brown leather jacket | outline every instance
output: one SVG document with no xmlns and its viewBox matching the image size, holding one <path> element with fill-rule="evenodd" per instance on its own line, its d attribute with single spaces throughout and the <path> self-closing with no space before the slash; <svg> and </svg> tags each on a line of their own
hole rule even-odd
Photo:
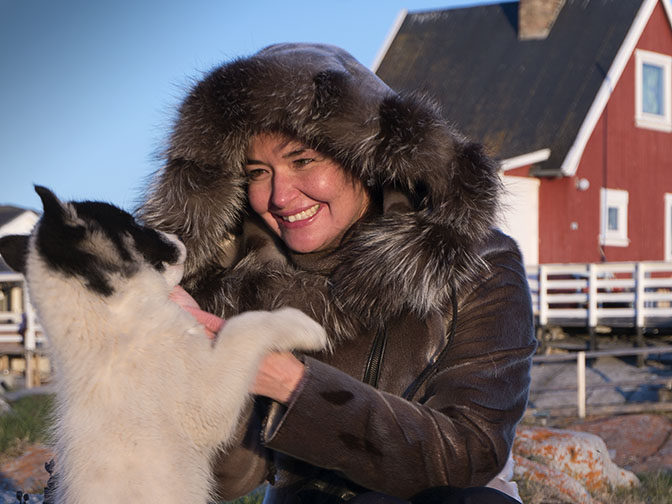
<svg viewBox="0 0 672 504">
<path fill-rule="evenodd" d="M 519 251 L 511 239 L 495 231 L 479 251 L 490 267 L 480 280 L 458 292 L 456 322 L 452 313 L 434 313 L 423 322 L 408 314 L 388 322 L 376 388 L 363 382 L 377 333 L 368 332 L 338 346 L 333 353 L 305 357 L 306 375 L 287 408 L 276 403 L 267 408 L 257 405 L 244 440 L 218 461 L 215 470 L 219 490 L 226 499 L 250 492 L 263 480 L 271 480 L 266 503 L 319 502 L 318 495 L 334 493 L 350 496 L 366 488 L 406 499 L 428 488 L 448 485 L 462 487 L 484 485 L 503 467 L 511 448 L 516 424 L 524 412 L 528 394 L 530 365 L 535 343 L 529 293 Z M 309 498 L 301 500 L 299 491 Z"/>
</svg>

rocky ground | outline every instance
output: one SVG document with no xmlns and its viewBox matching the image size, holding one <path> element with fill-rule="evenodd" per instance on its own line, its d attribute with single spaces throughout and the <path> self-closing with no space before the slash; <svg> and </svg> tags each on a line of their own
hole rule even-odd
<svg viewBox="0 0 672 504">
<path fill-rule="evenodd" d="M 28 446 L 19 457 L 0 459 L 0 504 L 18 504 L 17 491 L 21 491 L 29 495 L 29 500 L 25 501 L 25 496 L 22 501 L 30 504 L 42 502 L 42 493 L 49 476 L 44 466 L 53 456 L 51 449 L 43 445 L 36 444 Z"/>
</svg>

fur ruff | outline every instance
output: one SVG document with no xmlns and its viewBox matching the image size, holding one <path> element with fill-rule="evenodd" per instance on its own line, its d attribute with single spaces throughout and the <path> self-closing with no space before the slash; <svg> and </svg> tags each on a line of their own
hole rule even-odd
<svg viewBox="0 0 672 504">
<path fill-rule="evenodd" d="M 236 60 L 213 70 L 192 89 L 182 105 L 165 153 L 165 166 L 155 174 L 146 201 L 138 211 L 143 219 L 153 226 L 181 237 L 191 252 L 186 265 L 187 284 L 202 301 L 209 300 L 220 310 L 235 303 L 236 292 L 226 278 L 258 278 L 257 288 L 300 283 L 307 287 L 326 282 L 327 298 L 317 302 L 318 319 L 330 327 L 326 318 L 341 320 L 340 328 L 332 330 L 332 337 L 346 337 L 357 323 L 372 327 L 394 315 L 410 311 L 423 318 L 432 308 L 446 306 L 453 285 L 458 289 L 488 268 L 476 250 L 496 221 L 501 184 L 496 163 L 486 156 L 483 148 L 456 133 L 433 101 L 418 94 L 397 94 L 343 50 L 325 45 L 284 44 L 270 47 L 249 58 Z M 342 248 L 340 265 L 326 278 L 293 268 L 282 245 L 267 235 L 260 249 L 275 252 L 252 255 L 240 226 L 249 218 L 244 173 L 245 154 L 250 137 L 261 131 L 286 132 L 340 162 L 347 172 L 375 191 L 392 189 L 405 195 L 412 205 L 406 212 L 385 213 L 355 227 Z M 263 302 L 287 302 L 278 291 Z M 218 283 L 208 280 L 214 273 Z"/>
</svg>

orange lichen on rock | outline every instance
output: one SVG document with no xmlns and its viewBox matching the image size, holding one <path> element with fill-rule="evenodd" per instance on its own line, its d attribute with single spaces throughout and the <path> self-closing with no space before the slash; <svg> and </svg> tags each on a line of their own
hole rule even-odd
<svg viewBox="0 0 672 504">
<path fill-rule="evenodd" d="M 514 444 L 514 453 L 520 457 L 537 461 L 554 470 L 559 471 L 577 481 L 588 491 L 594 493 L 604 493 L 618 487 L 630 487 L 638 485 L 639 481 L 633 473 L 622 469 L 613 463 L 610 458 L 604 441 L 596 435 L 586 433 L 539 427 L 528 427 L 520 426 Z"/>
<path fill-rule="evenodd" d="M 599 504 L 583 486 L 580 482 L 563 472 L 545 465 L 514 454 L 515 467 L 514 474 L 515 479 L 525 479 L 543 484 L 559 497 L 578 504 Z"/>
</svg>

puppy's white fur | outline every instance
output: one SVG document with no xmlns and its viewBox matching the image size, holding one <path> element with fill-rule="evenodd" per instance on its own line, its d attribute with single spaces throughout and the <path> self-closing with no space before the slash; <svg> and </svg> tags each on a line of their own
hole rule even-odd
<svg viewBox="0 0 672 504">
<path fill-rule="evenodd" d="M 181 275 L 180 265 L 168 267 L 164 275 L 147 265 L 129 278 L 113 277 L 114 294 L 105 298 L 90 291 L 79 278 L 52 270 L 40 255 L 32 237 L 27 260 L 27 278 L 32 300 L 49 340 L 58 403 L 55 428 L 57 489 L 55 502 L 71 504 L 118 504 L 136 502 L 171 504 L 206 503 L 211 496 L 211 456 L 230 441 L 249 396 L 248 388 L 255 376 L 261 357 L 272 350 L 318 350 L 328 345 L 323 328 L 300 311 L 288 308 L 272 312 L 249 312 L 229 319 L 212 343 L 195 319 L 169 299 L 169 293 Z"/>
</svg>

